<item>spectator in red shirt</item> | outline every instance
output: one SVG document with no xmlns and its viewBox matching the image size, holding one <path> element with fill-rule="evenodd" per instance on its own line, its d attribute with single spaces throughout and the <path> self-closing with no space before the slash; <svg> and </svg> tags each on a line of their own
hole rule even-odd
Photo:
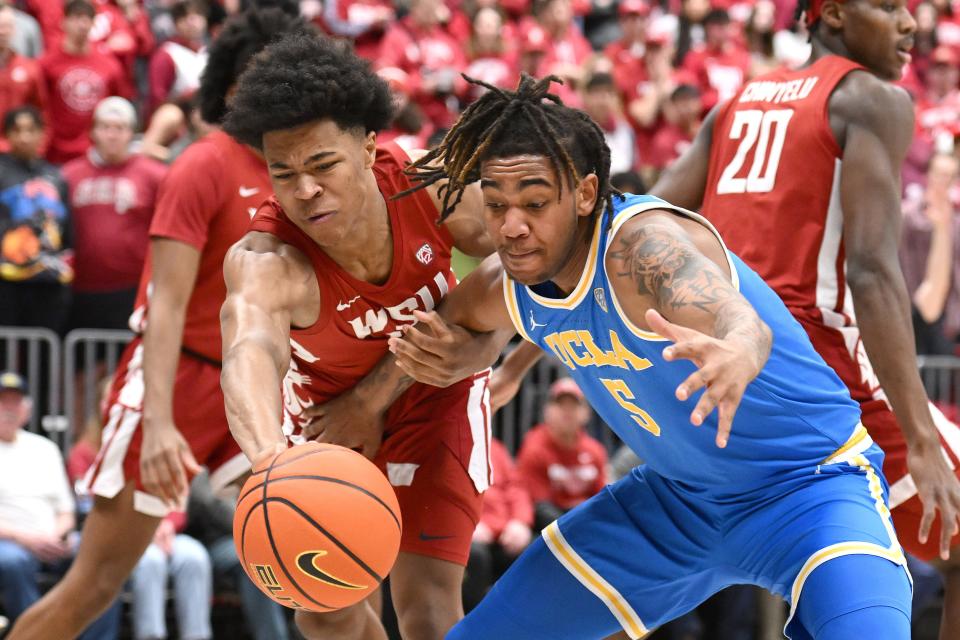
<svg viewBox="0 0 960 640">
<path fill-rule="evenodd" d="M 373 60 L 377 58 L 385 31 L 396 19 L 396 13 L 392 3 L 388 0 L 328 0 L 324 2 L 323 15 L 323 25 L 332 35 L 352 39 L 356 54 L 366 59 Z"/>
<path fill-rule="evenodd" d="M 90 33 L 90 41 L 94 48 L 101 53 L 113 56 L 120 64 L 124 71 L 123 78 L 125 84 L 122 94 L 132 96 L 135 92 L 135 65 L 137 58 L 149 56 L 154 49 L 156 43 L 147 14 L 141 7 L 141 0 L 93 0 L 96 12 L 93 28 Z"/>
<path fill-rule="evenodd" d="M 409 75 L 411 94 L 429 120 L 437 127 L 449 127 L 456 119 L 458 110 L 457 97 L 466 90 L 466 82 L 459 76 L 466 66 L 466 61 L 461 44 L 446 32 L 439 19 L 442 3 L 438 0 L 413 0 L 407 16 L 389 28 L 382 41 L 377 63 L 377 67 L 398 67 Z"/>
<path fill-rule="evenodd" d="M 925 91 L 916 104 L 916 124 L 918 136 L 922 136 L 932 143 L 939 136 L 946 136 L 952 140 L 954 132 L 960 130 L 960 90 L 957 85 L 960 78 L 960 58 L 955 51 L 947 47 L 938 46 L 931 55 L 925 75 Z"/>
<path fill-rule="evenodd" d="M 95 14 L 94 7 L 86 0 L 69 0 L 64 9 L 63 27 L 64 37 L 59 48 L 47 53 L 40 61 L 50 98 L 51 139 L 47 157 L 53 164 L 60 164 L 82 155 L 90 147 L 89 132 L 92 124 L 94 107 L 106 96 L 122 94 L 124 85 L 123 70 L 114 57 L 94 51 L 88 39 Z"/>
<path fill-rule="evenodd" d="M 499 87 L 510 87 L 514 79 L 515 71 L 511 61 L 513 54 L 512 47 L 513 43 L 506 36 L 502 14 L 494 8 L 486 7 L 478 10 L 473 18 L 472 31 L 466 49 L 469 64 L 465 73 L 471 77 Z M 471 85 L 467 100 L 472 101 L 479 97 L 481 88 Z"/>
<path fill-rule="evenodd" d="M 46 107 L 46 89 L 40 68 L 36 61 L 18 54 L 11 47 L 16 32 L 14 9 L 8 5 L 0 5 L 0 117 L 12 108 L 28 104 L 34 106 L 42 112 Z M 0 134 L 0 152 L 9 151 L 9 143 Z"/>
<path fill-rule="evenodd" d="M 390 88 L 394 106 L 393 118 L 389 128 L 378 132 L 377 139 L 379 143 L 395 142 L 407 152 L 427 148 L 427 140 L 435 130 L 434 126 L 427 120 L 418 104 L 411 100 L 409 89 L 409 76 L 402 70 L 395 67 L 383 67 L 376 72 L 387 82 Z"/>
<path fill-rule="evenodd" d="M 704 109 L 708 111 L 719 102 L 729 99 L 739 90 L 749 73 L 751 65 L 751 58 L 736 34 L 736 25 L 732 25 L 728 13 L 722 9 L 716 9 L 709 12 L 704 20 L 705 41 L 702 46 L 695 47 L 686 56 L 683 62 L 683 68 L 695 76 L 701 92 Z"/>
<path fill-rule="evenodd" d="M 533 4 L 534 18 L 521 22 L 521 31 L 531 28 L 535 23 L 544 29 L 548 37 L 546 67 L 548 73 L 559 76 L 574 90 L 578 89 L 583 78 L 581 67 L 593 53 L 592 47 L 583 35 L 580 29 L 574 21 L 573 5 L 571 0 L 538 0 Z"/>
<path fill-rule="evenodd" d="M 648 165 L 660 172 L 682 154 L 692 142 L 701 124 L 703 111 L 700 93 L 697 87 L 689 84 L 682 84 L 674 90 L 664 111 L 665 123 L 658 130 L 653 139 Z"/>
<path fill-rule="evenodd" d="M 207 20 L 204 8 L 198 0 L 181 0 L 174 5 L 171 11 L 176 34 L 173 38 L 165 42 L 156 50 L 151 58 L 148 71 L 149 85 L 149 113 L 151 114 L 164 102 L 179 101 L 190 97 L 199 87 L 200 77 L 206 65 L 207 53 L 204 45 L 207 37 Z"/>
<path fill-rule="evenodd" d="M 513 561 L 529 544 L 532 538 L 533 512 L 532 502 L 512 459 L 505 446 L 495 438 L 490 442 L 490 460 L 493 472 L 493 484 L 485 491 L 480 521 L 475 530 L 463 588 L 464 611 L 470 611 L 482 598 L 493 583 L 503 574 Z"/>
<path fill-rule="evenodd" d="M 636 84 L 647 77 L 644 60 L 649 19 L 650 7 L 645 0 L 622 0 L 618 7 L 619 24 L 621 32 L 621 38 L 607 46 L 603 54 L 614 63 L 614 76 L 622 97 L 626 98 Z"/>
<path fill-rule="evenodd" d="M 74 234 L 74 292 L 70 327 L 123 329 L 132 310 L 148 244 L 148 232 L 154 209 L 158 186 L 166 173 L 166 166 L 150 158 L 129 153 L 136 125 L 136 115 L 132 104 L 120 97 L 110 97 L 100 102 L 95 112 L 91 135 L 94 145 L 86 154 L 67 163 L 62 170 L 68 186 Z"/>
<path fill-rule="evenodd" d="M 591 410 L 577 384 L 571 378 L 562 378 L 551 386 L 548 401 L 544 409 L 544 421 L 526 434 L 517 458 L 519 473 L 533 500 L 535 510 L 534 527 L 537 532 L 557 518 L 594 495 L 606 485 L 607 454 L 602 444 L 584 431 L 591 415 Z"/>
</svg>

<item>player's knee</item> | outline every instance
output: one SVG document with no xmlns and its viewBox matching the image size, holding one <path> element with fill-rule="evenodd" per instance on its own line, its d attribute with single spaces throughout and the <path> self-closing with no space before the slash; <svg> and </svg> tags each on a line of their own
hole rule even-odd
<svg viewBox="0 0 960 640">
<path fill-rule="evenodd" d="M 357 605 L 336 611 L 320 613 L 301 611 L 295 611 L 295 624 L 302 635 L 308 640 L 320 640 L 326 638 L 339 637 L 343 634 L 355 633 L 359 629 L 363 628 L 365 623 L 364 618 L 367 614 L 362 603 Z"/>
<path fill-rule="evenodd" d="M 454 594 L 446 593 L 444 598 L 417 600 L 413 600 L 397 607 L 398 621 L 403 637 L 424 640 L 442 639 L 462 616 L 462 606 L 459 588 Z"/>
</svg>

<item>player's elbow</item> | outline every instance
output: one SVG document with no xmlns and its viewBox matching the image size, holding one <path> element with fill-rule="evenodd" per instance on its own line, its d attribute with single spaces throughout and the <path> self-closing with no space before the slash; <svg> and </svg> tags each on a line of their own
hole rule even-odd
<svg viewBox="0 0 960 640">
<path fill-rule="evenodd" d="M 847 261 L 846 280 L 855 297 L 858 293 L 865 293 L 876 290 L 879 286 L 891 281 L 895 274 L 895 269 L 886 261 L 877 256 L 864 255 L 866 256 L 849 256 Z"/>
</svg>

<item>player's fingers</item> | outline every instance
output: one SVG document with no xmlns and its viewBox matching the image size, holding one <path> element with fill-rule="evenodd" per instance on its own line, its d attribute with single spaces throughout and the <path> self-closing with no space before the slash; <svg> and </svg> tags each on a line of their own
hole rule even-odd
<svg viewBox="0 0 960 640">
<path fill-rule="evenodd" d="M 919 542 L 922 544 L 926 544 L 929 538 L 929 535 L 936 516 L 935 508 L 930 504 L 931 500 L 927 499 L 925 500 L 921 500 L 923 507 L 923 513 L 921 518 L 918 536 Z"/>
<path fill-rule="evenodd" d="M 691 415 L 691 423 L 697 426 L 701 426 L 705 420 L 715 408 L 717 403 L 717 390 L 709 387 L 707 391 L 702 395 Z"/>
<path fill-rule="evenodd" d="M 419 329 L 419 325 L 406 325 L 401 327 L 402 337 L 402 341 L 413 345 L 427 353 L 441 355 L 445 353 L 448 346 L 446 342 L 424 332 Z"/>
<path fill-rule="evenodd" d="M 691 397 L 697 391 L 707 385 L 712 377 L 712 370 L 703 369 L 699 369 L 694 372 L 677 387 L 675 394 L 678 400 L 684 401 Z"/>
<path fill-rule="evenodd" d="M 202 468 L 196 460 L 191 450 L 185 445 L 181 451 L 180 459 L 187 472 L 192 475 L 198 475 L 202 469 Z"/>
<path fill-rule="evenodd" d="M 955 530 L 957 514 L 951 504 L 941 505 L 941 516 L 942 520 L 941 524 L 940 541 L 940 555 L 943 561 L 949 560 L 950 552 L 950 543 Z"/>
<path fill-rule="evenodd" d="M 651 308 L 646 311 L 645 318 L 652 331 L 664 337 L 676 342 L 698 332 L 675 324 L 665 318 L 656 310 Z"/>
<path fill-rule="evenodd" d="M 414 310 L 413 315 L 420 322 L 428 326 L 437 339 L 446 340 L 452 338 L 452 332 L 446 322 L 435 311 L 425 312 Z"/>
<path fill-rule="evenodd" d="M 389 348 L 394 354 L 398 361 L 404 361 L 409 365 L 422 367 L 435 368 L 442 364 L 442 360 L 434 353 L 421 347 L 411 341 L 404 339 L 393 343 Z"/>
<path fill-rule="evenodd" d="M 718 426 L 718 431 L 716 439 L 716 443 L 719 448 L 723 448 L 727 446 L 732 428 L 733 420 L 737 410 L 738 402 L 725 399 L 718 406 L 718 413 L 719 417 Z"/>
<path fill-rule="evenodd" d="M 168 497 L 175 504 L 186 491 L 187 484 L 184 470 L 179 457 L 176 451 L 168 451 L 165 456 L 167 467 L 169 472 L 168 481 Z"/>
<path fill-rule="evenodd" d="M 699 363 L 704 361 L 714 347 L 714 343 L 710 340 L 702 336 L 693 336 L 686 339 L 682 339 L 667 347 L 663 350 L 662 354 L 665 360 L 670 361 L 674 361 L 680 359 L 687 359 Z"/>
</svg>

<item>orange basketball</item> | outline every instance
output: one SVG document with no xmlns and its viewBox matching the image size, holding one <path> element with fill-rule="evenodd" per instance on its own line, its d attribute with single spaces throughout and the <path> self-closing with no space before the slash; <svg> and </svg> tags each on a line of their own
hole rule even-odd
<svg viewBox="0 0 960 640">
<path fill-rule="evenodd" d="M 312 442 L 286 450 L 255 471 L 241 489 L 234 520 L 234 539 L 241 563 L 251 580 L 268 596 L 286 607 L 319 612 L 336 610 L 360 602 L 377 588 L 389 572 L 398 554 L 402 526 L 398 502 L 392 487 L 377 467 L 360 454 L 342 447 Z"/>
</svg>

